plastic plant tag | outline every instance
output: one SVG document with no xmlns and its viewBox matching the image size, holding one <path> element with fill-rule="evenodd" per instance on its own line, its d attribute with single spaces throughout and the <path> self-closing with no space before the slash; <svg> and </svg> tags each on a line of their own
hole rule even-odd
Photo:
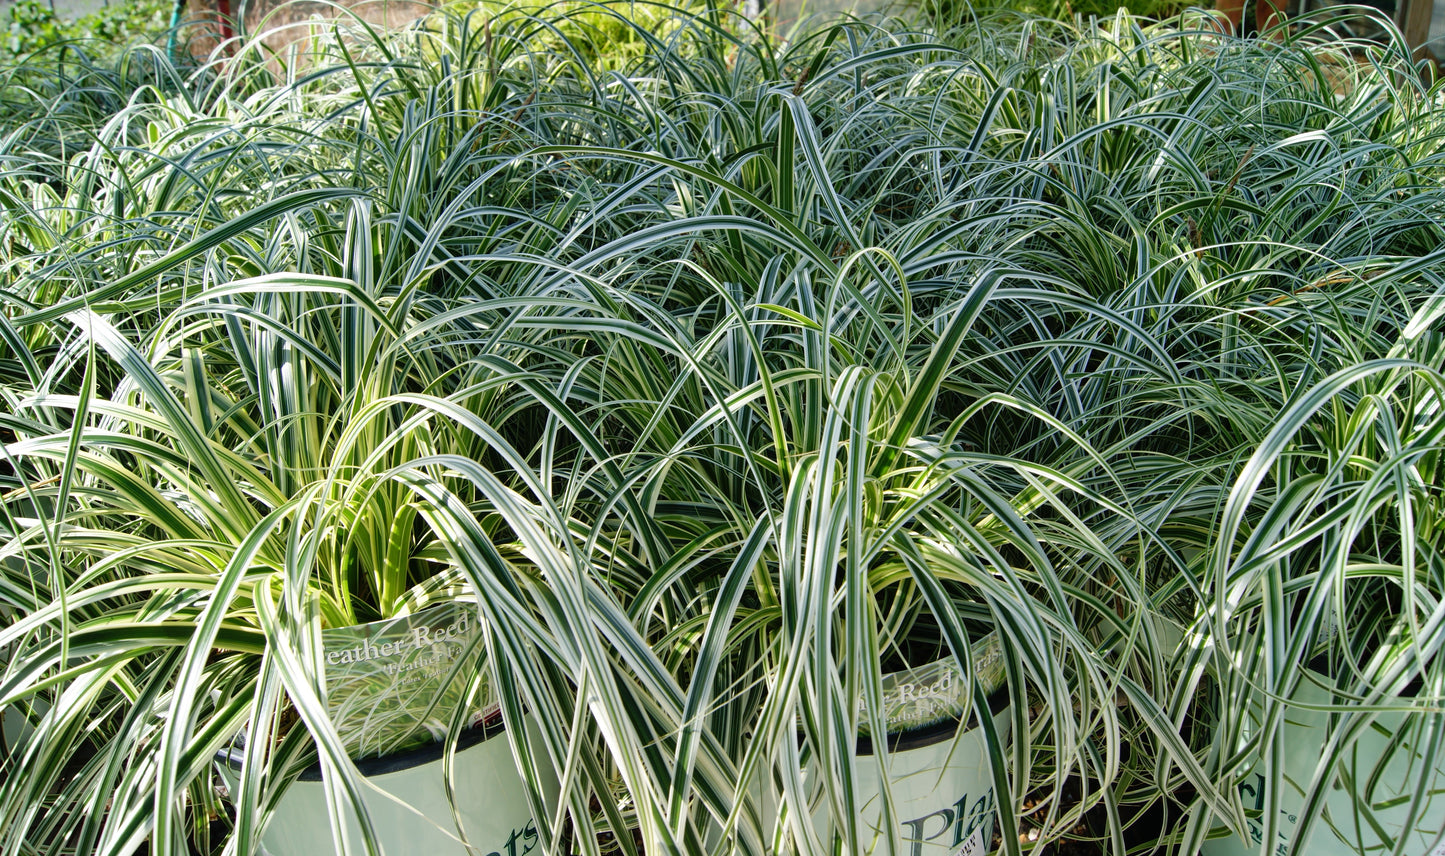
<svg viewBox="0 0 1445 856">
<path fill-rule="evenodd" d="M 430 607 L 413 614 L 366 624 L 321 631 L 329 715 L 354 759 L 381 756 L 444 738 L 478 665 L 479 623 L 474 604 L 456 602 Z M 495 708 L 487 693 L 481 693 L 466 720 L 470 724 L 481 720 Z"/>
<path fill-rule="evenodd" d="M 923 666 L 884 675 L 882 681 L 884 704 L 884 717 L 890 733 L 912 732 L 967 717 L 966 705 L 970 688 L 952 658 L 946 658 Z M 996 635 L 990 635 L 973 646 L 971 653 L 977 681 L 983 693 L 990 694 L 1004 683 L 1002 651 Z"/>
</svg>

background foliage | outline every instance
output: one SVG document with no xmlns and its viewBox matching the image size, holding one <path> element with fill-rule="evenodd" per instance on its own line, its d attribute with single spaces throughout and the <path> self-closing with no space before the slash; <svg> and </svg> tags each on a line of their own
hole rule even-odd
<svg viewBox="0 0 1445 856">
<path fill-rule="evenodd" d="M 58 15 L 53 5 L 45 0 L 17 0 L 6 9 L 4 48 L 0 53 L 0 62 L 18 62 L 42 49 L 61 42 L 73 44 L 103 61 L 113 61 L 126 46 L 138 41 L 156 42 L 163 39 L 168 26 L 173 4 L 165 0 L 142 0 L 108 3 L 95 12 L 72 19 Z"/>
</svg>

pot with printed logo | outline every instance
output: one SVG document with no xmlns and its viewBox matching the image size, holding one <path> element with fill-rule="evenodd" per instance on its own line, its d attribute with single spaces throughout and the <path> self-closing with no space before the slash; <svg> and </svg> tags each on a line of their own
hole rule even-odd
<svg viewBox="0 0 1445 856">
<path fill-rule="evenodd" d="M 15 490 L 0 498 L 7 521 L 28 520 L 8 549 L 40 571 L 0 592 L 0 649 L 9 656 L 0 696 L 8 759 L 27 770 L 25 790 L 0 787 L 0 848 L 132 854 L 162 841 L 173 852 L 265 851 L 276 854 L 508 852 L 550 845 L 551 757 L 517 735 L 534 729 L 518 692 L 495 690 L 490 678 L 526 656 L 525 643 L 494 651 L 497 606 L 530 580 L 519 548 L 509 542 L 477 548 L 491 496 L 463 471 L 472 461 L 467 412 L 424 395 L 434 367 L 399 340 L 412 323 L 405 307 L 378 318 L 371 288 L 351 279 L 266 277 L 227 284 L 227 299 L 200 299 L 177 317 L 210 316 L 160 349 L 140 348 L 106 317 L 86 312 L 73 317 L 81 341 L 112 377 L 83 401 L 95 413 L 126 412 L 124 419 L 77 420 L 74 430 L 9 447 L 18 478 L 41 488 L 56 455 L 67 457 L 94 510 L 46 512 Z M 368 206 L 359 202 L 344 219 L 342 256 L 369 272 L 375 229 Z"/>
<path fill-rule="evenodd" d="M 952 657 L 883 675 L 884 711 L 888 732 L 883 741 L 863 732 L 857 738 L 854 774 L 859 781 L 860 818 L 871 853 L 887 853 L 891 847 L 904 856 L 982 856 L 990 847 L 996 824 L 998 804 L 985 736 L 971 705 L 969 683 Z M 989 694 L 987 707 L 1000 741 L 1010 740 L 1009 698 L 1003 686 L 1002 650 L 997 636 L 991 634 L 973 646 L 974 684 Z M 813 822 L 825 842 L 834 832 L 835 820 L 825 811 L 817 811 Z M 884 778 L 898 828 L 883 829 Z M 876 758 L 881 742 L 886 748 L 882 773 Z"/>
<path fill-rule="evenodd" d="M 496 706 L 472 679 L 482 671 L 477 658 L 480 630 L 474 603 L 453 602 L 370 624 L 324 630 L 320 633 L 328 714 L 365 781 L 363 803 L 383 852 L 467 856 L 476 853 L 523 856 L 538 847 L 538 826 Z M 284 791 L 263 827 L 261 851 L 272 856 L 308 856 L 335 848 L 320 762 L 307 767 Z M 238 744 L 219 756 L 223 780 L 235 787 L 243 761 L 243 746 Z M 362 832 L 354 814 L 349 814 L 344 840 L 362 842 Z M 548 800 L 555 799 L 556 782 L 547 775 L 544 785 Z M 454 730 L 459 735 L 451 747 L 445 737 Z"/>
<path fill-rule="evenodd" d="M 1257 752 L 1236 785 L 1237 795 L 1247 818 L 1248 841 L 1231 832 L 1206 842 L 1200 856 L 1252 856 L 1261 852 L 1271 806 L 1277 811 L 1269 852 L 1348 856 L 1396 853 L 1445 856 L 1445 761 L 1437 715 L 1399 710 L 1402 699 L 1392 700 L 1393 711 L 1376 712 L 1335 691 L 1335 681 L 1313 667 L 1305 670 L 1283 713 L 1283 769 L 1276 786 Z M 1249 713 L 1245 733 L 1258 730 L 1264 705 L 1257 698 Z M 1346 747 L 1335 764 L 1329 761 L 1338 746 Z"/>
</svg>

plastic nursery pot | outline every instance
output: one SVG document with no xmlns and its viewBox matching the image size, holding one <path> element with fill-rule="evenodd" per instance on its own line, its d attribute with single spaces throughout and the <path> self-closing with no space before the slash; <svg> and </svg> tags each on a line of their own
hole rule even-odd
<svg viewBox="0 0 1445 856">
<path fill-rule="evenodd" d="M 0 710 L 0 737 L 7 752 L 18 745 L 32 733 L 32 729 L 22 709 L 15 705 L 11 705 Z M 8 652 L 0 651 L 0 655 L 8 661 L 9 656 Z"/>
<path fill-rule="evenodd" d="M 33 699 L 23 703 L 15 702 L 0 709 L 0 746 L 6 753 L 13 752 L 34 733 L 32 718 L 44 715 L 51 707 L 45 699 Z M 0 646 L 0 662 L 10 663 L 13 656 L 13 643 L 5 646 Z M 10 618 L 10 612 L 0 605 L 0 617 Z"/>
<path fill-rule="evenodd" d="M 447 797 L 443 775 L 443 742 L 357 763 L 358 768 L 367 781 L 363 787 L 365 805 L 384 853 L 435 856 L 521 856 L 538 851 L 538 831 L 507 741 L 500 727 L 474 727 L 460 736 L 452 767 L 456 815 Z M 260 852 L 264 856 L 316 856 L 338 852 L 331 829 L 324 786 L 317 764 L 290 785 L 262 832 Z M 233 787 L 241 764 L 238 756 L 223 763 L 222 774 Z M 355 848 L 362 842 L 360 827 L 352 817 L 347 835 Z"/>
<path fill-rule="evenodd" d="M 1362 732 L 1329 786 L 1323 815 L 1312 825 L 1309 839 L 1295 850 L 1313 856 L 1356 856 L 1360 854 L 1390 854 L 1401 836 L 1407 840 L 1402 852 L 1411 856 L 1445 856 L 1445 843 L 1437 843 L 1445 826 L 1445 756 L 1436 758 L 1433 771 L 1422 768 L 1421 744 L 1428 736 L 1411 727 L 1406 713 L 1384 713 Z M 1268 851 L 1284 854 L 1296 834 L 1306 792 L 1330 734 L 1328 712 L 1291 707 L 1283 724 L 1286 756 L 1276 840 Z M 1248 842 L 1233 834 L 1206 842 L 1200 856 L 1254 856 L 1261 851 L 1264 830 L 1258 815 L 1267 807 L 1268 776 L 1253 768 L 1236 785 L 1244 808 L 1250 812 Z M 1291 698 L 1296 704 L 1332 704 L 1328 678 L 1311 669 Z M 1410 801 L 1420 791 L 1426 799 L 1410 830 L 1404 828 Z M 1422 772 L 1425 777 L 1426 789 L 1420 790 Z"/>
<path fill-rule="evenodd" d="M 321 631 L 329 716 L 364 778 L 363 800 L 384 853 L 435 856 L 523 856 L 537 848 L 539 837 L 521 776 L 490 697 L 471 702 L 465 716 L 456 715 L 466 701 L 480 633 L 474 604 L 448 603 L 406 616 L 367 624 Z M 319 763 L 289 785 L 261 833 L 262 852 L 271 856 L 314 856 L 337 852 Z M 453 800 L 448 800 L 444 767 L 447 726 L 455 720 L 473 723 L 459 734 L 452 766 Z M 230 787 L 236 787 L 241 765 L 242 750 L 230 750 L 219 757 L 222 776 Z M 348 840 L 354 848 L 362 842 L 359 822 L 349 816 Z M 542 781 L 544 804 L 556 801 L 557 784 Z"/>
<path fill-rule="evenodd" d="M 34 733 L 34 728 L 24 709 L 18 704 L 13 704 L 4 708 L 0 716 L 0 728 L 3 728 L 3 744 L 8 752 L 19 746 Z M 50 708 L 44 700 L 33 701 L 35 715 L 41 715 Z M 0 658 L 9 658 L 4 652 L 0 652 Z"/>
<path fill-rule="evenodd" d="M 883 676 L 885 715 L 888 722 L 886 776 L 898 829 L 882 830 L 883 779 L 874 756 L 875 740 L 864 734 L 858 737 L 854 769 L 860 783 L 860 817 L 871 854 L 887 854 L 890 846 L 890 832 L 897 832 L 898 856 L 980 856 L 988 851 L 992 841 L 998 806 L 985 739 L 977 719 L 965 709 L 968 686 L 952 658 Z M 1001 740 L 1010 740 L 1009 696 L 1002 688 L 1002 654 L 997 637 L 992 634 L 974 646 L 972 653 L 979 685 L 992 692 L 988 704 Z M 826 809 L 813 817 L 820 833 L 829 834 L 833 825 Z"/>
</svg>

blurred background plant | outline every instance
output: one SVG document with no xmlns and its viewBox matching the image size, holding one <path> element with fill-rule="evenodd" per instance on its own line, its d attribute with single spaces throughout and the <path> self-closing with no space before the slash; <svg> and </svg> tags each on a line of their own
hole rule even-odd
<svg viewBox="0 0 1445 856">
<path fill-rule="evenodd" d="M 88 52 L 98 61 L 114 60 L 124 48 L 137 42 L 162 43 L 171 21 L 172 3 L 167 0 L 142 0 L 107 3 L 95 11 L 75 16 L 67 15 L 48 0 L 17 0 L 6 6 L 3 21 L 5 32 L 0 62 L 16 62 L 53 45 L 66 43 Z"/>
<path fill-rule="evenodd" d="M 1178 0 L 908 0 L 910 6 L 915 4 L 921 18 L 939 29 L 946 29 L 1003 13 L 1009 13 L 1067 21 L 1079 16 L 1084 19 L 1109 17 L 1122 10 L 1132 15 L 1155 20 L 1167 19 L 1192 6 L 1209 5 Z"/>
</svg>

